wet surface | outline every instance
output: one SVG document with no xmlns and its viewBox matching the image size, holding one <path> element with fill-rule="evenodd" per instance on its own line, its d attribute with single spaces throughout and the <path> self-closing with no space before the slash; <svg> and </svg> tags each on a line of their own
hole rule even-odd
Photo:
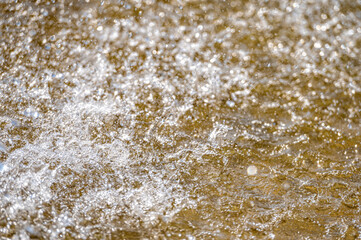
<svg viewBox="0 0 361 240">
<path fill-rule="evenodd" d="M 361 82 L 360 73 L 361 1 L 104 1 L 5 1 L 0 1 L 0 237 L 16 239 L 336 239 L 356 239 L 361 237 Z"/>
</svg>

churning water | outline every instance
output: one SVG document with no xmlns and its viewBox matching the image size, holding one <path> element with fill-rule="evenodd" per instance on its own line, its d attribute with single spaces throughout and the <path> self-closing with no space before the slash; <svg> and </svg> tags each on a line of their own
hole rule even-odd
<svg viewBox="0 0 361 240">
<path fill-rule="evenodd" d="M 276 0 L 272 1 L 170 0 L 56 1 L 44 0 L 22 1 L 0 0 L 0 239 L 299 239 L 361 239 L 361 0 Z"/>
</svg>

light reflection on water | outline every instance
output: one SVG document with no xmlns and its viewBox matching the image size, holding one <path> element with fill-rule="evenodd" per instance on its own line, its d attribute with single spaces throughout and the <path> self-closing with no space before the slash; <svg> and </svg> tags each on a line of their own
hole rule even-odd
<svg viewBox="0 0 361 240">
<path fill-rule="evenodd" d="M 129 1 L 64 1 L 2 1 L 0 7 L 0 237 L 18 239 L 232 239 L 296 239 L 361 238 L 360 195 L 360 134 L 361 92 L 360 73 L 361 4 L 356 1 Z"/>
</svg>

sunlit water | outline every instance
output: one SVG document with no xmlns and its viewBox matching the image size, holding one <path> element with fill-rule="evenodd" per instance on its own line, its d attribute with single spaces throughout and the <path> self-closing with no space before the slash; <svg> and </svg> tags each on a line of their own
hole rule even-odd
<svg viewBox="0 0 361 240">
<path fill-rule="evenodd" d="M 357 0 L 300 1 L 172 1 L 139 0 L 123 1 L 1 1 L 0 6 L 0 239 L 299 239 L 361 239 L 361 52 L 361 2 Z"/>
</svg>

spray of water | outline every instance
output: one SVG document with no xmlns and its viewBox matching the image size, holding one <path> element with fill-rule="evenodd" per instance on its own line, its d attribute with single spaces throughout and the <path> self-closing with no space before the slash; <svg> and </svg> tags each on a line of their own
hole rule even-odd
<svg viewBox="0 0 361 240">
<path fill-rule="evenodd" d="M 0 237 L 14 239 L 224 239 L 357 238 L 361 235 L 360 202 L 360 136 L 361 91 L 359 58 L 361 33 L 359 1 L 137 1 L 16 1 L 4 0 L 0 5 Z"/>
</svg>

